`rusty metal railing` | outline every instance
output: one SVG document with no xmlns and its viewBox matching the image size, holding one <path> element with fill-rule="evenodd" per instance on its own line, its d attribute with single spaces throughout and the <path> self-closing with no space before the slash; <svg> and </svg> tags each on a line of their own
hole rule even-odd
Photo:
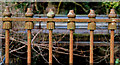
<svg viewBox="0 0 120 65">
<path fill-rule="evenodd" d="M 32 18 L 33 14 L 30 7 L 29 9 L 28 7 L 26 14 L 25 13 L 26 18 L 10 18 L 11 16 L 11 14 L 8 7 L 6 7 L 4 13 L 3 12 L 4 18 L 1 18 L 0 19 L 2 19 L 3 23 L 3 29 L 5 29 L 5 58 L 6 56 L 5 63 L 8 65 L 9 65 L 9 32 L 10 34 L 9 30 L 13 27 L 12 26 L 11 22 L 14 21 L 26 21 L 25 25 L 25 29 L 27 29 L 27 64 L 30 65 L 31 65 L 31 31 L 33 28 L 33 21 L 47 21 L 47 29 L 49 29 L 49 65 L 52 65 L 52 32 L 55 27 L 55 22 L 68 22 L 67 28 L 70 30 L 70 39 L 69 54 L 69 64 L 72 65 L 73 65 L 73 35 L 75 27 L 75 22 L 88 22 L 88 30 L 90 30 L 90 65 L 93 65 L 94 62 L 93 57 L 93 47 L 94 43 L 93 45 L 94 41 L 93 43 L 94 37 L 93 39 L 94 35 L 94 31 L 96 28 L 96 23 L 94 22 L 107 22 L 109 23 L 108 28 L 110 31 L 111 29 L 110 45 L 110 64 L 113 65 L 114 63 L 114 31 L 116 28 L 116 22 L 120 22 L 120 19 L 116 19 L 117 13 L 116 15 L 114 9 L 111 9 L 109 16 L 108 14 L 109 19 L 95 19 L 96 15 L 94 11 L 95 10 L 90 10 L 90 13 L 88 15 L 89 19 L 75 19 L 75 15 L 76 16 L 73 10 L 70 10 L 68 14 L 68 19 L 60 19 L 54 18 L 55 15 L 53 11 L 52 10 L 51 8 L 48 13 L 48 15 L 47 13 L 48 18 Z"/>
</svg>

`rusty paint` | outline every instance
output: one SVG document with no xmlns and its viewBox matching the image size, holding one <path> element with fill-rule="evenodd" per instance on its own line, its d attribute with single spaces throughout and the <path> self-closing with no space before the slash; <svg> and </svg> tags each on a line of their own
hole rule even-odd
<svg viewBox="0 0 120 65">
<path fill-rule="evenodd" d="M 90 65 L 93 65 L 93 37 L 94 31 L 96 28 L 96 23 L 95 22 L 97 21 L 90 21 L 89 25 L 88 23 L 88 28 L 90 31 Z M 96 15 L 94 11 L 94 10 L 91 9 L 89 14 L 88 15 L 89 18 L 91 19 L 95 19 Z"/>
<path fill-rule="evenodd" d="M 52 30 L 49 30 L 49 65 L 52 65 Z"/>
<path fill-rule="evenodd" d="M 116 23 L 114 23 L 114 20 L 110 23 L 109 23 L 108 27 L 111 31 L 110 42 L 110 65 L 114 65 L 114 31 L 116 28 Z M 110 19 L 115 19 L 117 16 L 117 14 L 116 14 L 114 9 L 112 9 L 111 8 L 110 13 L 108 16 Z M 110 26 L 110 24 L 111 24 L 111 25 Z"/>
<path fill-rule="evenodd" d="M 49 21 L 62 22 L 68 22 L 72 21 L 79 22 L 88 22 L 92 21 L 99 22 L 113 22 L 113 20 L 116 22 L 120 22 L 120 19 L 76 19 L 70 18 L 66 19 L 62 19 L 58 18 L 60 19 L 56 18 L 0 18 L 2 21 L 36 21 L 40 22 L 38 21 L 42 22 L 40 21 L 44 22 Z"/>
<path fill-rule="evenodd" d="M 27 50 L 27 64 L 30 65 L 31 65 L 31 30 L 29 28 L 27 31 L 27 47 L 28 45 Z"/>
<path fill-rule="evenodd" d="M 110 43 L 110 64 L 114 64 L 114 30 L 111 30 Z"/>
<path fill-rule="evenodd" d="M 74 30 L 70 30 L 70 39 L 69 52 L 69 65 L 73 65 L 73 34 Z"/>
<path fill-rule="evenodd" d="M 93 65 L 93 35 L 94 31 L 92 30 L 90 30 L 90 65 Z"/>
<path fill-rule="evenodd" d="M 30 22 L 26 21 L 25 25 L 25 29 L 27 29 L 27 65 L 31 65 L 31 29 L 33 29 L 34 25 L 32 21 L 28 21 Z M 25 15 L 27 18 L 31 18 L 33 15 L 32 9 L 31 8 L 27 8 L 27 13 L 26 11 Z"/>
<path fill-rule="evenodd" d="M 69 21 L 67 24 L 67 29 L 71 30 L 70 31 L 70 39 L 69 52 L 69 65 L 73 65 L 73 34 L 75 27 L 75 22 L 73 21 Z M 70 10 L 67 16 L 69 20 L 70 19 L 75 19 L 76 15 L 74 12 L 74 10 Z"/>
<path fill-rule="evenodd" d="M 5 30 L 5 56 L 6 60 L 5 58 L 5 64 L 9 65 L 9 29 Z"/>
<path fill-rule="evenodd" d="M 74 10 L 70 10 L 67 16 L 69 18 L 75 18 L 76 17 L 76 13 L 75 15 Z"/>
</svg>

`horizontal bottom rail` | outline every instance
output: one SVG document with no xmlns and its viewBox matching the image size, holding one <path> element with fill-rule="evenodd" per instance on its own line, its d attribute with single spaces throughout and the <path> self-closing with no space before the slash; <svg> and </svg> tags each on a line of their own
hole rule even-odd
<svg viewBox="0 0 120 65">
<path fill-rule="evenodd" d="M 110 42 L 94 42 L 94 46 L 110 46 Z M 59 41 L 61 42 L 56 43 L 58 42 L 53 42 L 53 45 L 62 46 L 70 45 L 69 44 L 69 42 L 65 41 Z M 76 45 L 79 46 L 89 46 L 90 44 L 90 42 L 74 42 L 73 45 L 76 46 Z M 114 42 L 116 47 L 116 45 L 120 45 L 120 42 Z M 46 42 L 39 42 L 41 43 L 44 44 L 42 43 L 48 44 L 48 41 L 44 41 Z"/>
</svg>

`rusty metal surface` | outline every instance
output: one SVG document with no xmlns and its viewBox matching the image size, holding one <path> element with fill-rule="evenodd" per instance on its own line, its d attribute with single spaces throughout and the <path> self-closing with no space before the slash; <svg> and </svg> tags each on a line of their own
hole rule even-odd
<svg viewBox="0 0 120 65">
<path fill-rule="evenodd" d="M 49 22 L 51 21 L 47 22 L 47 29 L 55 29 L 55 22 Z"/>
<path fill-rule="evenodd" d="M 31 65 L 31 30 L 29 30 L 31 29 L 27 30 L 27 64 L 30 65 Z"/>
<path fill-rule="evenodd" d="M 114 31 L 116 28 L 116 24 L 114 20 L 112 20 L 114 21 L 110 23 L 108 27 L 111 27 L 109 29 L 111 30 L 110 41 L 110 65 L 114 65 Z M 111 19 L 113 19 L 117 17 L 117 14 L 116 14 L 114 9 L 111 9 L 110 12 L 111 13 L 107 16 Z"/>
<path fill-rule="evenodd" d="M 11 29 L 12 27 L 12 23 L 10 22 L 3 22 L 3 27 L 1 28 L 6 29 Z"/>
<path fill-rule="evenodd" d="M 109 30 L 113 29 L 117 29 L 117 26 L 115 22 L 110 23 L 108 24 L 108 28 Z"/>
<path fill-rule="evenodd" d="M 74 30 L 75 28 L 75 22 L 68 22 L 67 25 L 67 29 Z"/>
<path fill-rule="evenodd" d="M 94 31 L 92 30 L 90 30 L 90 64 L 92 65 L 93 63 L 93 35 Z"/>
<path fill-rule="evenodd" d="M 111 30 L 110 43 L 110 64 L 113 64 L 114 62 L 114 30 Z"/>
<path fill-rule="evenodd" d="M 11 14 L 8 6 L 6 6 L 4 12 L 3 11 L 3 16 L 11 17 L 12 14 Z"/>
<path fill-rule="evenodd" d="M 34 25 L 32 21 L 26 21 L 25 25 L 25 29 L 27 29 L 27 65 L 31 65 L 31 29 L 33 29 Z M 29 18 L 33 16 L 32 9 L 31 8 L 27 8 L 27 12 L 25 14 L 26 17 Z"/>
<path fill-rule="evenodd" d="M 71 21 L 67 23 L 67 29 L 71 30 L 70 31 L 70 38 L 68 39 L 70 39 L 69 52 L 69 65 L 73 65 L 73 35 L 75 27 L 75 22 L 73 21 Z M 74 10 L 70 10 L 67 16 L 69 17 L 67 18 L 72 18 L 73 20 L 76 16 L 76 13 L 75 15 Z"/>
<path fill-rule="evenodd" d="M 90 22 L 92 23 L 88 23 L 88 30 L 95 30 L 96 28 L 96 23 L 94 22 Z"/>
<path fill-rule="evenodd" d="M 25 14 L 26 17 L 32 17 L 33 15 L 32 9 L 31 8 L 27 8 L 27 12 Z"/>
<path fill-rule="evenodd" d="M 5 58 L 5 64 L 9 65 L 9 30 L 7 30 L 9 29 L 5 30 L 5 56 L 6 60 Z"/>
<path fill-rule="evenodd" d="M 107 16 L 111 18 L 116 18 L 117 16 L 117 14 L 116 14 L 114 9 L 112 9 L 110 10 L 110 14 Z"/>
<path fill-rule="evenodd" d="M 10 41 L 9 36 L 9 30 L 10 28 L 11 30 L 12 26 L 10 21 L 4 21 L 3 24 L 3 29 L 5 29 L 5 65 L 9 65 L 9 39 Z M 7 6 L 4 11 L 3 14 L 4 17 L 7 18 L 11 17 L 11 14 L 8 6 Z"/>
<path fill-rule="evenodd" d="M 70 30 L 70 39 L 69 52 L 69 64 L 72 65 L 73 65 L 73 34 L 74 30 Z"/>
<path fill-rule="evenodd" d="M 95 12 L 93 12 L 95 11 L 91 9 L 89 14 L 88 15 L 89 18 L 95 18 L 96 16 Z"/>
<path fill-rule="evenodd" d="M 49 65 L 52 65 L 52 30 L 49 30 Z"/>
<path fill-rule="evenodd" d="M 113 20 L 116 22 L 120 22 L 120 19 L 75 19 L 71 18 L 67 19 L 59 18 L 0 18 L 2 21 L 36 21 L 40 22 L 38 21 L 42 22 L 40 21 L 44 22 L 49 21 L 62 22 L 68 22 L 72 21 L 79 22 L 88 22 L 92 21 L 99 22 L 113 22 Z"/>
<path fill-rule="evenodd" d="M 69 18 L 75 18 L 76 17 L 76 13 L 75 15 L 74 10 L 70 10 L 67 16 Z"/>
<path fill-rule="evenodd" d="M 54 21 L 47 21 L 47 29 L 49 29 L 49 65 L 52 65 L 52 45 L 53 47 L 52 40 L 52 32 L 55 27 L 55 25 Z M 55 14 L 52 9 L 49 9 L 49 12 L 47 13 L 47 17 L 50 19 L 54 18 Z"/>
<path fill-rule="evenodd" d="M 95 21 L 90 21 L 90 23 L 88 23 L 88 28 L 90 31 L 90 65 L 93 65 L 93 61 L 94 63 L 93 58 L 93 43 L 94 37 L 93 36 L 95 28 L 96 30 L 96 25 Z M 89 18 L 91 19 L 95 19 L 96 15 L 94 11 L 94 10 L 91 9 L 89 14 L 88 15 Z"/>
<path fill-rule="evenodd" d="M 53 10 L 51 9 L 50 8 L 48 14 L 47 12 L 47 17 L 50 18 L 54 18 L 55 14 Z"/>
<path fill-rule="evenodd" d="M 25 29 L 33 29 L 34 27 L 34 26 L 33 22 L 25 22 Z"/>
</svg>

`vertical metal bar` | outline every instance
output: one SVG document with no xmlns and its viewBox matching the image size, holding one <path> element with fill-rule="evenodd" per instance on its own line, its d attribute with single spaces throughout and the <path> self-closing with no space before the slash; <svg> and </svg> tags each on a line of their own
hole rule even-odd
<svg viewBox="0 0 120 65">
<path fill-rule="evenodd" d="M 26 21 L 25 24 L 25 29 L 27 29 L 27 65 L 31 65 L 31 31 L 34 27 L 34 25 L 32 21 Z M 33 17 L 32 9 L 31 8 L 27 8 L 27 12 L 25 14 L 26 17 L 29 18 Z"/>
<path fill-rule="evenodd" d="M 31 30 L 29 28 L 27 31 L 27 40 L 28 38 L 27 44 L 28 48 L 27 46 L 27 53 L 28 51 L 27 56 L 27 64 L 30 65 L 31 65 Z"/>
<path fill-rule="evenodd" d="M 49 65 L 52 65 L 52 31 L 53 30 L 49 29 Z"/>
<path fill-rule="evenodd" d="M 5 56 L 6 60 L 5 58 L 5 64 L 8 65 L 9 65 L 9 29 L 6 29 L 5 32 Z"/>
<path fill-rule="evenodd" d="M 111 34 L 110 41 L 110 65 L 113 65 L 114 63 L 114 30 L 111 30 Z"/>
<path fill-rule="evenodd" d="M 94 37 L 93 39 L 94 30 L 96 29 L 96 25 L 95 21 L 90 21 L 92 22 L 88 23 L 88 28 L 90 31 L 90 65 L 93 65 L 93 41 Z M 89 15 L 88 13 L 88 17 L 91 19 L 94 19 L 96 16 L 95 12 L 93 12 L 95 11 L 91 9 Z"/>
<path fill-rule="evenodd" d="M 74 21 L 70 21 L 69 23 L 68 21 L 67 28 L 68 29 L 70 30 L 70 39 L 69 52 L 69 65 L 73 65 L 73 34 L 75 27 L 75 22 Z M 67 18 L 73 18 L 73 20 L 76 16 L 76 13 L 75 15 L 74 10 L 70 10 L 67 16 L 69 17 Z"/>
<path fill-rule="evenodd" d="M 70 39 L 69 52 L 69 64 L 72 65 L 73 65 L 73 32 L 75 31 L 71 30 L 70 31 Z"/>
<path fill-rule="evenodd" d="M 92 30 L 90 30 L 90 65 L 93 65 L 93 35 L 94 31 Z"/>
<path fill-rule="evenodd" d="M 110 41 L 110 65 L 114 65 L 114 30 L 117 29 L 116 23 L 115 22 L 117 21 L 113 20 L 112 22 L 108 24 L 108 29 L 111 30 Z M 111 19 L 113 19 L 117 17 L 117 14 L 116 14 L 114 9 L 111 9 L 110 12 L 111 13 L 107 16 Z"/>
</svg>

